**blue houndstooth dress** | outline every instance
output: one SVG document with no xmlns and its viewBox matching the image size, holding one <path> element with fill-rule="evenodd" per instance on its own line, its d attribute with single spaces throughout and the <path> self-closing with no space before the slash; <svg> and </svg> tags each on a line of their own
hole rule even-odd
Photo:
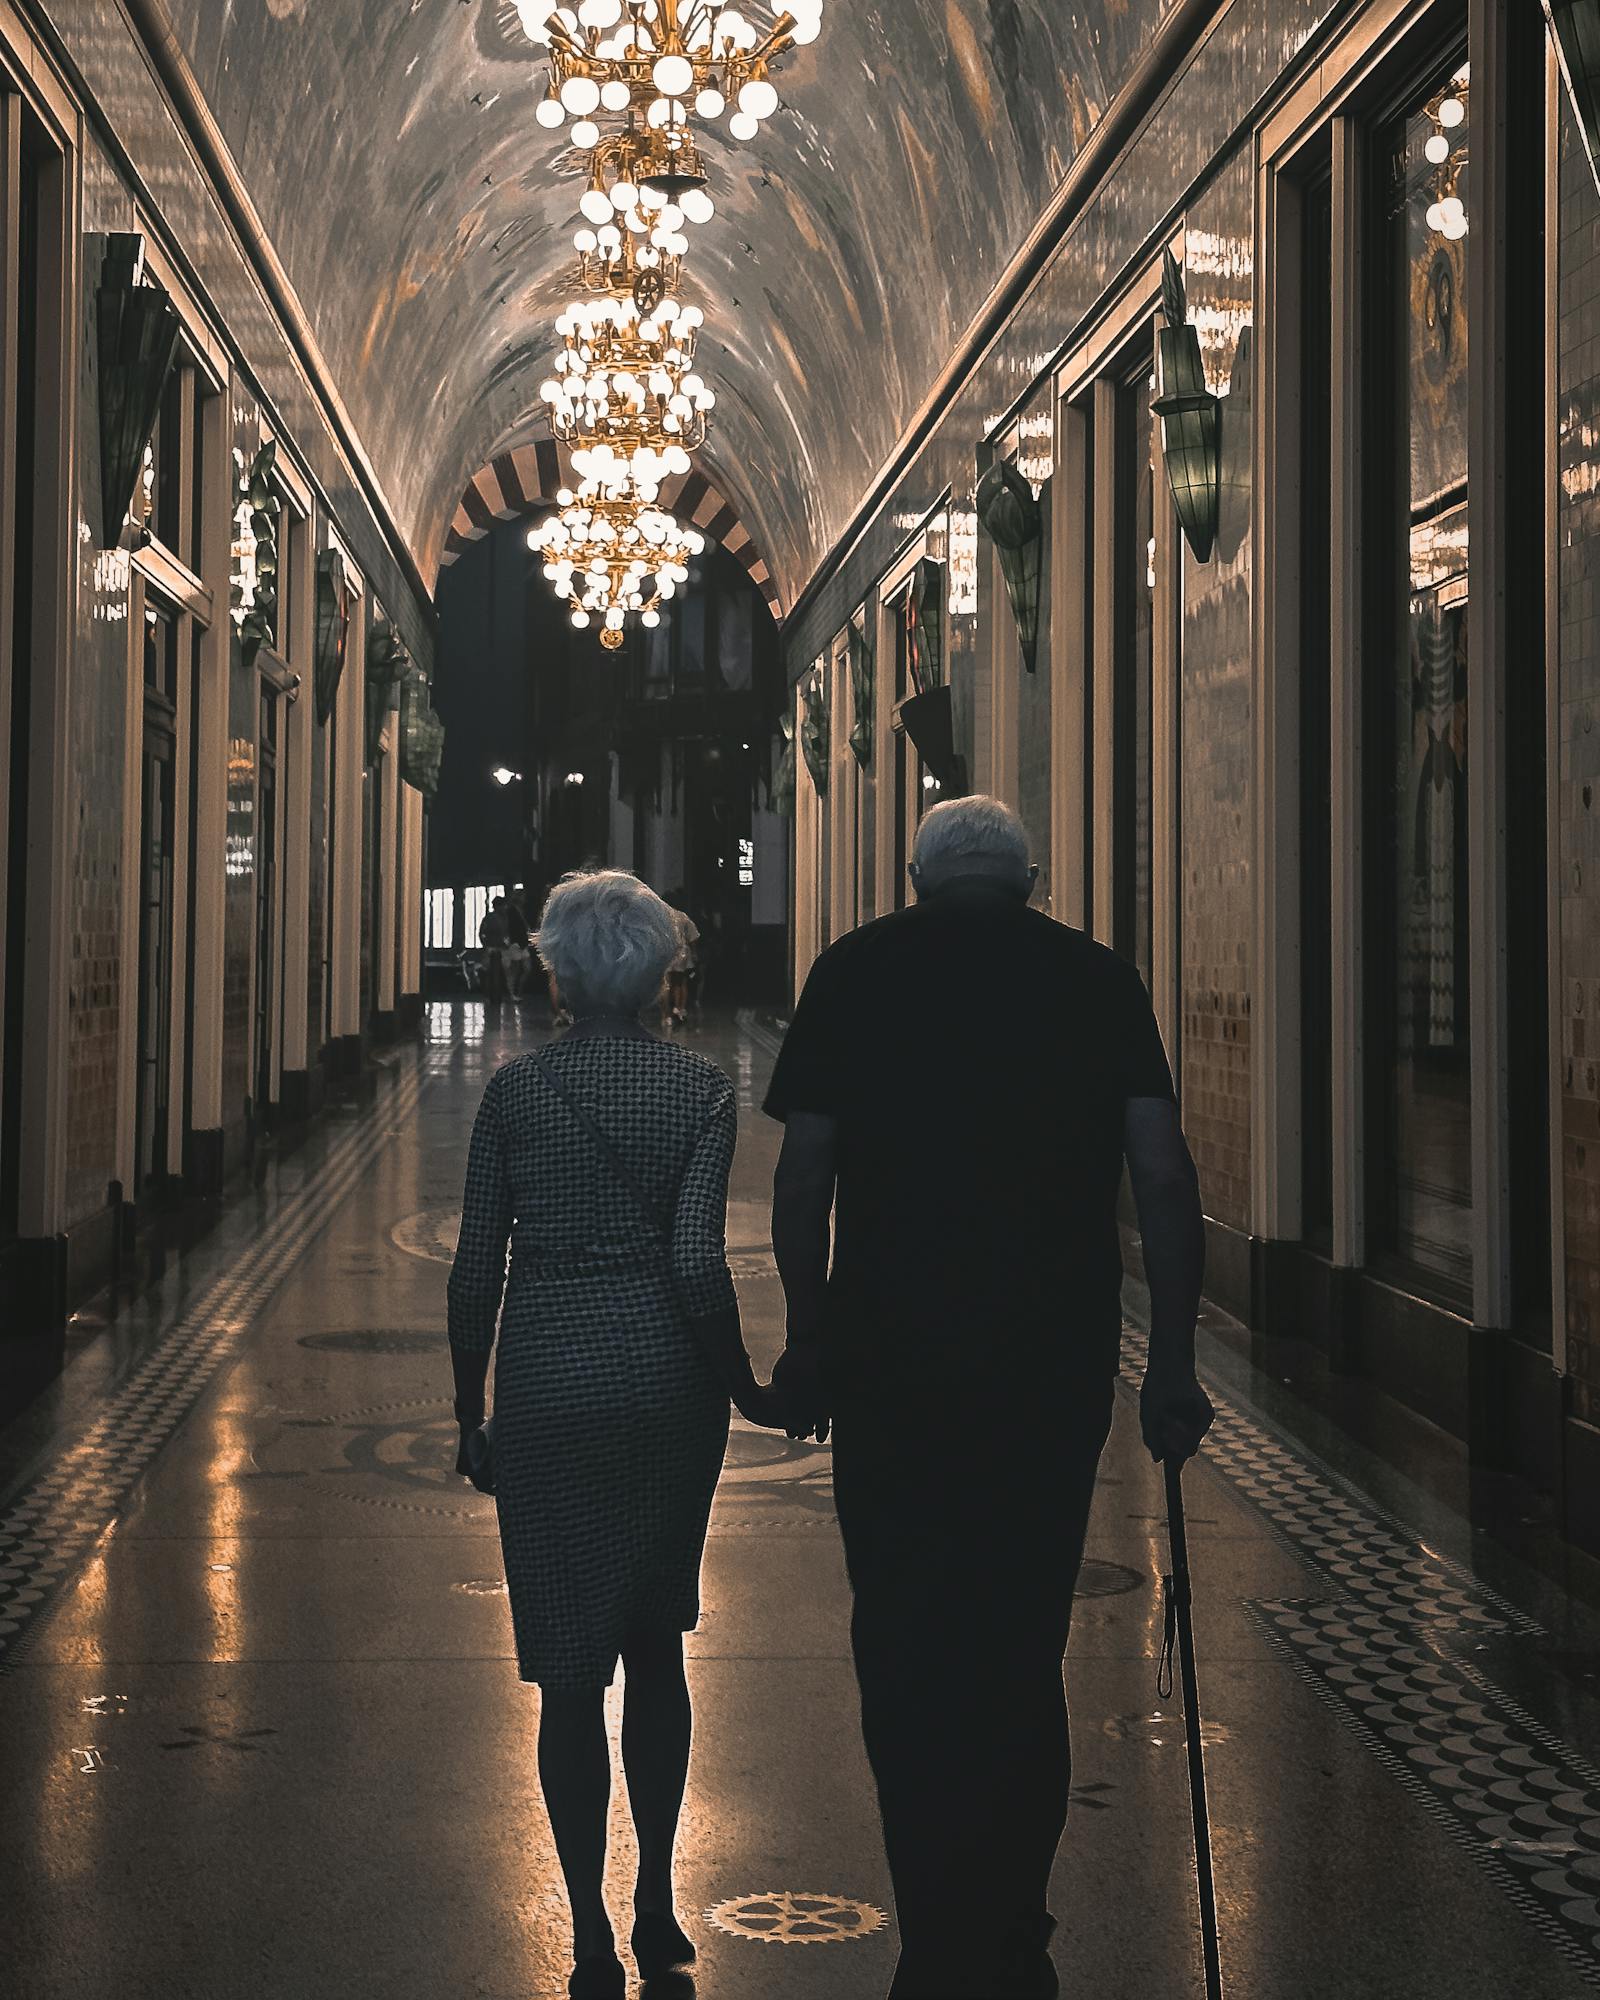
<svg viewBox="0 0 1600 2000">
<path fill-rule="evenodd" d="M 598 1035 L 555 1042 L 543 1052 L 660 1206 L 675 1216 L 670 1245 L 658 1242 L 632 1195 L 528 1056 L 501 1068 L 487 1087 L 471 1141 L 459 1243 L 449 1285 L 449 1340 L 482 1352 L 495 1345 L 494 1396 L 497 1504 L 520 1676 L 551 1690 L 609 1684 L 629 1636 L 692 1629 L 699 1618 L 699 1574 L 709 1512 L 728 1436 L 728 1396 L 685 1323 L 685 1312 L 713 1312 L 735 1301 L 725 1253 L 726 1194 L 736 1132 L 735 1090 L 725 1074 L 705 1058 L 668 1042 Z"/>
</svg>

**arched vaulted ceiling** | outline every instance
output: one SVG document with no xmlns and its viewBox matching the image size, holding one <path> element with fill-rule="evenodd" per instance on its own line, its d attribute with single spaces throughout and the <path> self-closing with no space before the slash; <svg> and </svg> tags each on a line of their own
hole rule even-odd
<svg viewBox="0 0 1600 2000">
<path fill-rule="evenodd" d="M 1174 0 L 829 0 L 819 41 L 790 55 L 776 77 L 784 105 L 748 148 L 714 136 L 706 145 L 718 215 L 693 234 L 686 289 L 707 311 L 700 362 L 719 397 L 704 463 L 767 554 L 785 601 L 792 604 L 913 415 L 951 351 Z M 424 576 L 434 576 L 464 484 L 495 452 L 532 440 L 537 389 L 554 349 L 549 323 L 568 295 L 580 160 L 532 116 L 545 71 L 508 0 L 165 0 L 173 32 L 233 154 Z"/>
</svg>

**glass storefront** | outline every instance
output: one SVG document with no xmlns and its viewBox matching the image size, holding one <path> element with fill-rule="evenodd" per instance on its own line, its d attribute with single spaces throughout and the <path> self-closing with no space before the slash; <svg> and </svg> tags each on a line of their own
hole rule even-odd
<svg viewBox="0 0 1600 2000">
<path fill-rule="evenodd" d="M 1384 486 L 1369 694 L 1373 735 L 1367 768 L 1374 817 L 1372 1075 L 1376 1095 L 1371 1146 L 1375 1249 L 1400 1261 L 1447 1300 L 1467 1300 L 1472 1282 L 1470 1100 L 1467 610 L 1468 604 L 1468 259 L 1470 255 L 1469 71 L 1457 61 L 1422 90 L 1383 133 L 1382 330 L 1389 422 L 1371 426 Z"/>
</svg>

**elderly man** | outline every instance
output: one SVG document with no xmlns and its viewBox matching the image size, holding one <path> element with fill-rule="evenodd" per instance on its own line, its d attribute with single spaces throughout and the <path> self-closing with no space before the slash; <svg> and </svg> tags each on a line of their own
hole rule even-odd
<svg viewBox="0 0 1600 2000">
<path fill-rule="evenodd" d="M 892 2000 L 973 2000 L 1056 1994 L 1046 1888 L 1066 1817 L 1070 1768 L 1062 1662 L 1099 1454 L 1109 1431 L 1119 1351 L 1121 1260 L 1116 1208 L 1124 1158 L 1139 1211 L 1153 1318 L 1140 1421 L 1153 1456 L 1190 1456 L 1212 1419 L 1193 1361 L 1205 1239 L 1197 1185 L 1149 997 L 1136 969 L 1086 936 L 1027 908 L 1034 879 L 1021 822 L 998 800 L 977 796 L 936 806 L 920 823 L 910 873 L 918 902 L 836 941 L 814 964 L 774 1073 L 765 1109 L 787 1125 L 775 1186 L 773 1241 L 789 1309 L 787 1345 L 774 1376 L 793 1413 L 792 1431 L 833 1425 L 837 1507 L 854 1598 L 852 1644 L 902 1938 Z M 977 989 L 989 1014 L 962 1037 L 950 1031 L 949 993 Z"/>
</svg>

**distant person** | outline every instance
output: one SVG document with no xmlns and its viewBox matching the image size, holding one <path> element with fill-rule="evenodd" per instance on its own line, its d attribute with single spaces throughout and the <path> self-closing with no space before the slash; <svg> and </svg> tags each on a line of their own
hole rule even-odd
<svg viewBox="0 0 1600 2000">
<path fill-rule="evenodd" d="M 506 914 L 508 936 L 504 955 L 508 990 L 512 998 L 520 1001 L 527 985 L 531 964 L 531 938 L 525 910 L 525 892 L 521 885 L 515 885 L 507 899 Z"/>
<path fill-rule="evenodd" d="M 724 1250 L 727 1188 L 737 1126 L 734 1085 L 710 1060 L 650 1035 L 638 1018 L 657 998 L 679 940 L 670 910 L 636 877 L 615 871 L 566 878 L 552 890 L 539 923 L 538 952 L 575 1024 L 557 1043 L 502 1067 L 488 1085 L 474 1127 L 447 1313 L 460 1441 L 456 1469 L 465 1475 L 481 1447 L 488 1359 L 496 1349 L 491 1471 L 474 1481 L 495 1492 L 520 1677 L 541 1687 L 538 1767 L 573 1916 L 575 1965 L 568 1991 L 579 2000 L 620 2000 L 627 1988 L 602 1892 L 611 1770 L 603 1698 L 621 1657 L 626 1679 L 622 1750 L 639 1854 L 632 1950 L 645 1979 L 685 1966 L 696 1954 L 674 1911 L 673 1857 L 692 1731 L 681 1636 L 698 1623 L 700 1567 L 710 1507 L 727 1444 L 729 1399 L 753 1423 L 778 1423 L 776 1393 L 755 1381 Z"/>
<path fill-rule="evenodd" d="M 673 1025 L 683 1025 L 687 1019 L 691 978 L 698 963 L 699 928 L 683 906 L 686 899 L 686 891 L 680 887 L 666 897 L 678 932 L 678 948 L 670 968 L 668 982 L 668 1018 Z"/>
<path fill-rule="evenodd" d="M 484 953 L 484 978 L 487 1000 L 491 1006 L 498 1007 L 505 997 L 507 990 L 507 970 L 505 960 L 510 937 L 507 898 L 502 894 L 494 897 L 479 926 L 478 942 Z"/>
<path fill-rule="evenodd" d="M 1142 1228 L 1153 1323 L 1140 1409 L 1144 1439 L 1155 1457 L 1192 1455 L 1213 1418 L 1193 1360 L 1205 1241 L 1198 1190 L 1150 1000 L 1137 970 L 1101 945 L 1027 907 L 1034 880 L 1022 824 L 1000 801 L 977 796 L 935 806 L 919 824 L 911 869 L 917 904 L 844 935 L 815 961 L 774 1071 L 765 1109 L 787 1124 L 776 1178 L 772 1238 L 787 1301 L 788 1337 L 773 1383 L 822 1437 L 833 1420 L 836 1503 L 854 1598 L 852 1644 L 902 1942 L 891 2000 L 983 2000 L 1056 1994 L 1046 1892 L 1067 1814 L 1070 1756 L 1062 1664 L 1099 1456 L 1111 1423 L 1121 1326 L 1118 1191 L 1126 1158 Z M 938 998 L 976 974 L 992 1014 L 970 1041 L 953 1038 Z"/>
</svg>

